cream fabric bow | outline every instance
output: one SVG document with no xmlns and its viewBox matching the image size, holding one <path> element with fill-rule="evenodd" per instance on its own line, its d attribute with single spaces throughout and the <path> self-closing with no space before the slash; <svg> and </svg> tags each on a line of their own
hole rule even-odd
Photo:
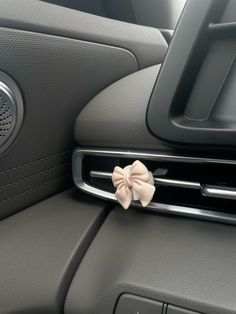
<svg viewBox="0 0 236 314">
<path fill-rule="evenodd" d="M 128 166 L 123 169 L 117 166 L 115 167 L 112 175 L 112 179 L 113 185 L 117 188 L 115 196 L 118 201 L 123 207 L 123 208 L 127 210 L 133 200 L 139 200 L 144 207 L 148 205 L 152 199 L 155 191 L 154 182 L 153 178 L 152 173 L 148 171 L 144 164 L 137 160 L 133 164 Z"/>
</svg>

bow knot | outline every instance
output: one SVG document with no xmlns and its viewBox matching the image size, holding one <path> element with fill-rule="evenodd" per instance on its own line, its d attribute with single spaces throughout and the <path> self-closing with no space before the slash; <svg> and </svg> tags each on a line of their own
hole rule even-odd
<svg viewBox="0 0 236 314">
<path fill-rule="evenodd" d="M 151 201 L 155 191 L 154 182 L 153 178 L 152 173 L 148 171 L 144 164 L 137 160 L 133 164 L 128 166 L 123 169 L 120 167 L 115 167 L 112 176 L 112 180 L 113 184 L 117 189 L 115 194 L 116 198 L 122 206 L 126 209 L 130 206 L 132 200 L 139 200 L 143 206 L 147 206 Z"/>
<path fill-rule="evenodd" d="M 132 188 L 132 180 L 130 175 L 129 172 L 124 172 L 124 177 L 123 178 L 125 185 L 126 185 L 130 188 Z"/>
</svg>

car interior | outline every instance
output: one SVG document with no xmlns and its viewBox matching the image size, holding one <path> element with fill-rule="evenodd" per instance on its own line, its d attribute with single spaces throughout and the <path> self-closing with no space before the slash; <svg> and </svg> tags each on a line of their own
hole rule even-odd
<svg viewBox="0 0 236 314">
<path fill-rule="evenodd" d="M 0 314 L 236 314 L 236 37 L 236 0 L 0 0 Z"/>
</svg>

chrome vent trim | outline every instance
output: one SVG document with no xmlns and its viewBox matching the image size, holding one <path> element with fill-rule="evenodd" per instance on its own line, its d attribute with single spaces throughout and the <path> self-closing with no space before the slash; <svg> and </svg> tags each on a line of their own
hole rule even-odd
<svg viewBox="0 0 236 314">
<path fill-rule="evenodd" d="M 187 188 L 200 190 L 201 188 L 201 184 L 197 182 L 187 181 L 180 180 L 168 179 L 156 177 L 154 175 L 154 181 L 155 185 L 170 186 L 183 188 Z M 92 170 L 91 172 L 90 170 L 90 176 L 93 178 L 107 179 L 111 179 L 112 177 L 112 173 L 107 172 L 103 172 L 97 171 Z"/>
<path fill-rule="evenodd" d="M 201 185 L 201 183 L 197 182 L 178 180 L 172 179 L 168 179 L 156 177 L 154 175 L 154 181 L 155 185 L 164 186 L 170 186 L 174 187 L 192 189 L 199 190 L 202 195 L 203 196 L 210 197 L 236 200 L 236 188 L 230 188 L 221 186 L 205 185 Z M 107 179 L 111 179 L 112 177 L 112 173 L 107 172 L 93 171 L 94 170 L 90 171 L 90 176 L 93 178 Z"/>
<path fill-rule="evenodd" d="M 205 158 L 199 157 L 170 155 L 147 152 L 139 152 L 120 150 L 112 150 L 86 149 L 79 148 L 74 151 L 73 158 L 73 178 L 76 186 L 81 190 L 94 196 L 117 202 L 114 194 L 95 187 L 90 185 L 83 180 L 82 173 L 83 156 L 119 157 L 123 158 L 142 159 L 160 161 L 166 161 L 205 164 L 219 164 L 236 165 L 236 160 L 224 159 Z M 228 214 L 230 213 L 218 212 L 197 208 L 167 204 L 155 202 L 151 202 L 146 209 L 156 212 L 200 219 L 211 221 L 221 222 L 229 224 L 236 224 L 236 215 Z M 213 197 L 236 199 L 236 190 L 222 187 L 218 187 L 207 185 L 202 185 L 197 182 L 193 182 L 160 178 L 155 178 L 155 183 L 162 185 L 174 186 L 195 189 L 199 189 L 204 196 Z M 97 178 L 110 179 L 111 177 L 111 173 L 107 172 L 94 171 L 90 171 L 91 177 Z M 133 202 L 131 206 L 139 207 L 143 207 L 137 202 Z"/>
</svg>

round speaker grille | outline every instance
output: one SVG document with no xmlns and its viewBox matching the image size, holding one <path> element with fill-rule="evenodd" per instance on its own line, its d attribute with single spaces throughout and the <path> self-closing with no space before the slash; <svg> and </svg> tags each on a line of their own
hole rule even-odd
<svg viewBox="0 0 236 314">
<path fill-rule="evenodd" d="M 16 136 L 20 128 L 22 122 L 23 116 L 23 106 L 22 97 L 19 89 L 14 81 L 7 75 L 0 71 L 0 153 L 6 150 L 8 146 L 12 143 Z"/>
<path fill-rule="evenodd" d="M 5 86 L 1 86 L 2 84 L 0 83 L 0 145 L 7 140 L 10 136 L 11 132 L 14 127 L 15 106 L 11 98 L 8 96 L 7 91 L 5 88 Z"/>
</svg>

